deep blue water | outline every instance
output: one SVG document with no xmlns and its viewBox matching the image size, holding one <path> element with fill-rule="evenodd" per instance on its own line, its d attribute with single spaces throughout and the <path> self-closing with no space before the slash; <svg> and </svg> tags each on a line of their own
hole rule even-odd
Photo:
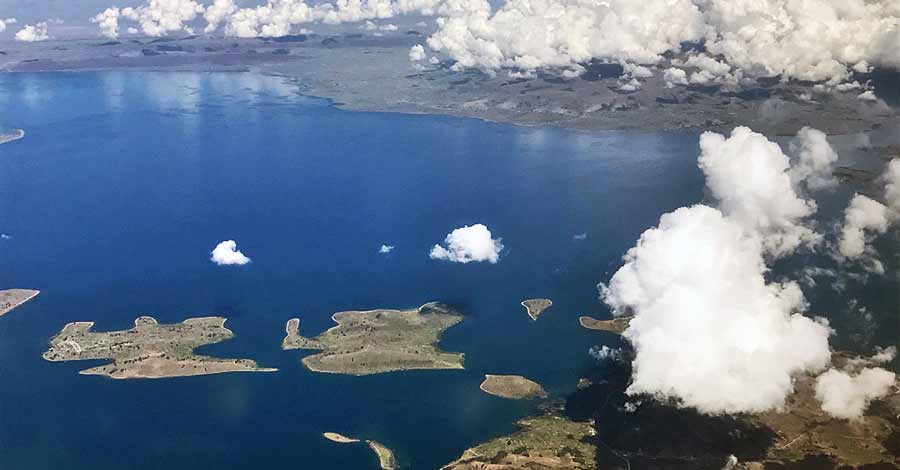
<svg viewBox="0 0 900 470">
<path fill-rule="evenodd" d="M 547 128 L 526 128 L 457 118 L 340 111 L 322 100 L 301 96 L 283 79 L 247 74 L 105 72 L 101 73 L 0 75 L 0 126 L 26 128 L 27 138 L 0 146 L 0 231 L 12 237 L 0 241 L 0 287 L 41 288 L 36 299 L 0 319 L 0 468 L 5 470 L 238 469 L 258 468 L 377 469 L 377 458 L 364 446 L 341 446 L 321 438 L 323 430 L 378 440 L 395 450 L 403 465 L 415 469 L 435 468 L 455 458 L 469 445 L 512 431 L 514 420 L 534 412 L 535 403 L 509 401 L 486 395 L 477 388 L 485 373 L 520 373 L 544 384 L 555 396 L 564 396 L 593 364 L 587 348 L 615 339 L 577 326 L 579 314 L 607 315 L 594 286 L 618 267 L 621 255 L 660 214 L 702 198 L 702 176 L 696 167 L 697 137 L 689 134 L 579 133 Z M 304 334 L 315 334 L 331 326 L 330 315 L 337 310 L 416 306 L 433 299 L 454 303 L 468 318 L 446 333 L 442 348 L 466 353 L 466 371 L 417 371 L 358 377 L 311 373 L 300 365 L 301 352 L 279 350 L 286 319 L 300 315 Z M 281 371 L 269 374 L 232 374 L 159 380 L 118 381 L 76 374 L 95 362 L 49 363 L 40 358 L 48 339 L 67 322 L 92 320 L 97 331 L 128 328 L 139 314 L 174 323 L 190 316 L 223 315 L 236 338 L 202 350 L 210 354 L 250 358 Z M 507 245 L 499 263 L 458 264 L 429 260 L 428 249 L 455 227 L 481 222 Z M 233 238 L 253 262 L 243 267 L 220 267 L 208 262 L 209 252 L 219 241 Z M 533 323 L 518 303 L 531 297 L 551 297 L 555 305 Z M 377 253 L 382 242 L 397 246 L 388 256 Z"/>
</svg>

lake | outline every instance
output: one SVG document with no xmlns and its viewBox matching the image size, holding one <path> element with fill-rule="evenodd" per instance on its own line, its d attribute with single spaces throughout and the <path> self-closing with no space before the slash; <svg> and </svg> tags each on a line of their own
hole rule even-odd
<svg viewBox="0 0 900 470">
<path fill-rule="evenodd" d="M 595 287 L 619 267 L 621 256 L 661 214 L 703 198 L 703 178 L 696 164 L 696 133 L 582 133 L 550 128 L 530 128 L 458 118 L 342 111 L 325 100 L 299 95 L 297 87 L 283 78 L 247 73 L 93 72 L 0 75 L 0 128 L 24 128 L 26 138 L 0 146 L 0 233 L 0 287 L 40 288 L 42 295 L 0 319 L 0 467 L 7 469 L 119 469 L 378 468 L 377 458 L 367 447 L 333 444 L 320 436 L 325 430 L 379 441 L 392 448 L 405 468 L 433 469 L 458 457 L 468 446 L 514 430 L 514 421 L 535 412 L 536 403 L 505 400 L 485 394 L 478 387 L 485 373 L 524 375 L 543 384 L 553 397 L 564 397 L 596 362 L 586 353 L 592 345 L 616 344 L 612 335 L 580 329 L 579 315 L 608 316 Z M 434 299 L 454 304 L 467 318 L 446 333 L 441 348 L 465 353 L 465 371 L 412 371 L 360 377 L 313 373 L 299 361 L 308 352 L 280 350 L 286 320 L 299 315 L 302 334 L 314 335 L 332 326 L 330 314 L 343 310 L 418 306 Z M 126 329 L 142 314 L 169 324 L 194 316 L 222 315 L 236 338 L 201 350 L 205 354 L 250 358 L 279 372 L 118 381 L 76 373 L 104 361 L 50 363 L 40 358 L 49 338 L 70 321 L 95 321 L 96 331 Z M 456 227 L 483 222 L 505 246 L 498 263 L 461 264 L 429 259 L 428 250 Z M 217 266 L 208 260 L 213 246 L 229 238 L 253 261 L 246 266 Z M 533 297 L 549 297 L 555 304 L 533 323 L 518 302 Z M 397 247 L 389 254 L 378 253 L 382 243 Z"/>
</svg>

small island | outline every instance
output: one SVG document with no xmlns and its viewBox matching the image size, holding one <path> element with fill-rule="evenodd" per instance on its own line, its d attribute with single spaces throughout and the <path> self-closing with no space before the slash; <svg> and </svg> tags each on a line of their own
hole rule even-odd
<svg viewBox="0 0 900 470">
<path fill-rule="evenodd" d="M 513 434 L 496 438 L 466 450 L 459 459 L 444 466 L 441 470 L 526 469 L 592 470 L 596 468 L 596 445 L 593 441 L 594 430 L 590 422 L 575 422 L 560 416 L 548 415 L 521 420 L 517 424 L 521 429 Z"/>
<path fill-rule="evenodd" d="M 248 359 L 227 359 L 198 355 L 193 352 L 197 347 L 221 342 L 234 337 L 233 332 L 223 326 L 227 319 L 220 317 L 191 318 L 177 324 L 159 324 L 153 317 L 143 316 L 136 319 L 133 328 L 124 331 L 92 332 L 93 322 L 75 322 L 67 324 L 62 331 L 50 340 L 50 348 L 41 356 L 48 361 L 67 361 L 97 359 L 111 359 L 113 363 L 80 371 L 81 375 L 100 375 L 116 379 L 156 378 L 204 375 L 231 372 L 271 372 L 277 369 L 259 367 L 256 362 Z"/>
<path fill-rule="evenodd" d="M 319 353 L 303 358 L 302 363 L 311 371 L 362 376 L 387 372 L 420 369 L 463 369 L 464 354 L 441 351 L 436 344 L 445 330 L 460 322 L 463 317 L 444 304 L 433 302 L 411 310 L 380 309 L 367 311 L 348 311 L 336 313 L 331 318 L 338 324 L 314 338 L 299 336 L 300 319 L 296 318 L 290 319 L 286 326 L 286 335 L 281 347 L 286 350 L 299 349 L 319 350 Z"/>
<path fill-rule="evenodd" d="M 611 320 L 599 320 L 589 316 L 580 316 L 579 321 L 580 325 L 586 329 L 607 331 L 616 334 L 621 335 L 628 327 L 633 316 L 627 316 L 617 317 Z"/>
<path fill-rule="evenodd" d="M 377 441 L 371 440 L 365 440 L 366 443 L 379 459 L 380 467 L 383 470 L 394 470 L 398 468 L 397 462 L 392 450 Z M 330 441 L 343 444 L 363 442 L 360 439 L 352 438 L 333 432 L 326 432 L 322 435 Z"/>
<path fill-rule="evenodd" d="M 495 375 L 487 374 L 484 381 L 480 384 L 480 389 L 485 392 L 492 395 L 504 398 L 513 399 L 546 398 L 548 395 L 544 388 L 539 384 L 524 377 L 516 375 Z"/>
<path fill-rule="evenodd" d="M 6 290 L 0 290 L 0 316 L 3 316 L 12 310 L 37 296 L 41 292 L 37 290 L 25 289 L 8 289 Z"/>
<path fill-rule="evenodd" d="M 543 311 L 548 308 L 552 305 L 552 301 L 550 299 L 541 298 L 537 299 L 529 299 L 521 302 L 521 305 L 525 308 L 527 313 L 531 318 L 532 320 L 536 321 Z"/>
<path fill-rule="evenodd" d="M 24 138 L 26 132 L 22 129 L 12 129 L 6 132 L 0 133 L 0 144 L 4 144 L 10 142 Z"/>
</svg>

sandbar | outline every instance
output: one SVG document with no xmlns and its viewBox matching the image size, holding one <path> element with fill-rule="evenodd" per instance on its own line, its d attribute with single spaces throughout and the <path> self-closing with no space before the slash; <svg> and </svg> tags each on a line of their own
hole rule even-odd
<svg viewBox="0 0 900 470">
<path fill-rule="evenodd" d="M 627 329 L 633 316 L 628 316 L 618 317 L 611 320 L 599 320 L 589 316 L 580 316 L 579 321 L 580 325 L 585 328 L 595 330 L 599 330 L 611 332 L 620 335 Z"/>
<path fill-rule="evenodd" d="M 485 392 L 492 395 L 504 398 L 513 399 L 546 398 L 549 395 L 541 385 L 522 376 L 514 375 L 495 375 L 487 374 L 484 381 L 480 384 L 480 389 Z"/>
<path fill-rule="evenodd" d="M 67 324 L 59 333 L 50 340 L 50 348 L 41 356 L 48 361 L 69 361 L 95 359 L 111 359 L 112 363 L 80 371 L 81 375 L 100 375 L 116 379 L 157 378 L 203 375 L 231 372 L 272 372 L 278 369 L 259 367 L 256 362 L 248 359 L 227 359 L 194 354 L 194 348 L 224 341 L 234 337 L 233 332 L 223 326 L 226 320 L 222 317 L 191 318 L 176 324 L 159 324 L 153 317 L 143 316 L 136 319 L 133 328 L 121 331 L 92 332 L 93 322 L 75 322 Z"/>
<path fill-rule="evenodd" d="M 462 316 L 444 304 L 433 302 L 411 310 L 380 309 L 367 311 L 348 311 L 336 313 L 331 318 L 338 324 L 315 337 L 309 338 L 299 335 L 300 320 L 294 317 L 286 323 L 286 335 L 281 347 L 286 350 L 299 349 L 319 350 L 321 352 L 303 358 L 302 364 L 312 371 L 352 375 L 365 375 L 396 371 L 423 369 L 463 369 L 464 354 L 441 351 L 437 345 L 444 331 L 462 320 Z"/>
<path fill-rule="evenodd" d="M 4 315 L 12 310 L 37 296 L 41 292 L 37 290 L 25 289 L 8 289 L 6 290 L 0 290 L 0 316 Z"/>
<path fill-rule="evenodd" d="M 544 310 L 548 308 L 552 305 L 552 301 L 549 299 L 541 298 L 536 299 L 529 299 L 521 302 L 521 305 L 525 308 L 527 313 L 533 320 L 537 320 Z"/>
</svg>

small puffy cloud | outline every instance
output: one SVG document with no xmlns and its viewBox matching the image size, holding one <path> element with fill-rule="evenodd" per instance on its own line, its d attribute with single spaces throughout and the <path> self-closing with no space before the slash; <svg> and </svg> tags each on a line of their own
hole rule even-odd
<svg viewBox="0 0 900 470">
<path fill-rule="evenodd" d="M 113 39 L 119 37 L 119 18 L 121 13 L 119 8 L 115 7 L 111 7 L 96 15 L 89 20 L 93 23 L 97 23 L 102 35 Z"/>
<path fill-rule="evenodd" d="M 885 185 L 885 200 L 887 205 L 896 213 L 900 213 L 900 159 L 895 158 L 888 163 L 882 177 Z"/>
<path fill-rule="evenodd" d="M 868 243 L 875 234 L 882 234 L 887 231 L 889 224 L 887 207 L 882 204 L 863 195 L 856 194 L 851 201 L 844 214 L 844 222 L 839 243 L 840 254 L 846 258 L 853 259 L 861 257 L 869 250 Z"/>
<path fill-rule="evenodd" d="M 424 48 L 420 43 L 416 45 L 412 46 L 409 52 L 409 57 L 410 61 L 416 62 L 425 60 L 426 54 Z"/>
<path fill-rule="evenodd" d="M 588 354 L 595 359 L 599 361 L 604 361 L 608 359 L 614 361 L 618 361 L 622 359 L 624 355 L 622 350 L 619 348 L 611 348 L 605 345 L 601 347 L 594 346 L 589 349 Z"/>
<path fill-rule="evenodd" d="M 698 163 L 706 176 L 706 183 L 722 212 L 742 225 L 747 232 L 759 233 L 762 237 L 763 246 L 768 253 L 778 256 L 793 252 L 798 246 L 816 244 L 822 238 L 805 224 L 805 219 L 817 210 L 815 202 L 799 196 L 789 173 L 790 161 L 777 144 L 745 127 L 734 128 L 729 138 L 709 131 L 702 134 L 700 139 L 701 155 Z"/>
<path fill-rule="evenodd" d="M 836 183 L 833 174 L 834 166 L 838 159 L 838 155 L 828 142 L 824 132 L 808 127 L 803 127 L 789 145 L 789 152 L 796 160 L 792 166 L 789 173 L 795 184 L 805 182 L 807 188 L 814 191 L 833 187 Z"/>
<path fill-rule="evenodd" d="M 0 18 L 0 32 L 1 32 L 5 31 L 8 26 L 9 25 L 14 24 L 18 21 L 14 18 L 10 18 L 4 19 Z"/>
<path fill-rule="evenodd" d="M 395 248 L 395 246 L 391 245 L 382 244 L 380 248 L 379 249 L 379 253 L 383 254 L 387 254 L 392 252 Z"/>
<path fill-rule="evenodd" d="M 208 34 L 214 31 L 233 14 L 238 9 L 233 0 L 215 0 L 213 4 L 209 5 L 206 9 L 203 15 L 204 18 L 207 22 L 204 32 Z"/>
<path fill-rule="evenodd" d="M 685 71 L 677 68 L 669 68 L 664 71 L 664 75 L 663 77 L 667 88 L 672 88 L 677 85 L 688 85 L 688 80 L 687 75 Z"/>
<path fill-rule="evenodd" d="M 857 96 L 857 99 L 864 101 L 870 101 L 874 102 L 879 100 L 878 99 L 873 90 L 867 90 Z"/>
<path fill-rule="evenodd" d="M 33 25 L 27 25 L 15 34 L 15 40 L 23 42 L 35 42 L 44 41 L 50 39 L 48 32 L 48 22 L 40 22 Z"/>
<path fill-rule="evenodd" d="M 581 233 L 573 235 L 573 240 L 580 241 L 587 239 L 588 234 L 586 233 L 588 232 L 584 232 L 582 233 Z"/>
<path fill-rule="evenodd" d="M 461 263 L 478 262 L 486 261 L 494 264 L 498 262 L 500 253 L 504 248 L 500 239 L 493 239 L 491 231 L 484 224 L 476 224 L 457 228 L 447 235 L 444 241 L 446 247 L 438 244 L 434 245 L 429 254 L 429 258 Z"/>
<path fill-rule="evenodd" d="M 241 251 L 237 250 L 237 244 L 233 239 L 220 242 L 212 251 L 210 260 L 218 265 L 244 265 L 251 262 L 250 258 L 244 255 Z"/>
<path fill-rule="evenodd" d="M 877 364 L 882 364 L 887 363 L 892 361 L 896 358 L 897 354 L 897 348 L 894 346 L 883 348 L 876 346 L 876 354 L 871 357 L 870 361 Z"/>
<path fill-rule="evenodd" d="M 864 368 L 857 375 L 835 369 L 831 369 L 817 377 L 815 389 L 817 399 L 822 402 L 822 409 L 829 414 L 837 418 L 853 420 L 860 419 L 871 401 L 886 396 L 895 383 L 895 374 L 881 368 Z"/>
</svg>

